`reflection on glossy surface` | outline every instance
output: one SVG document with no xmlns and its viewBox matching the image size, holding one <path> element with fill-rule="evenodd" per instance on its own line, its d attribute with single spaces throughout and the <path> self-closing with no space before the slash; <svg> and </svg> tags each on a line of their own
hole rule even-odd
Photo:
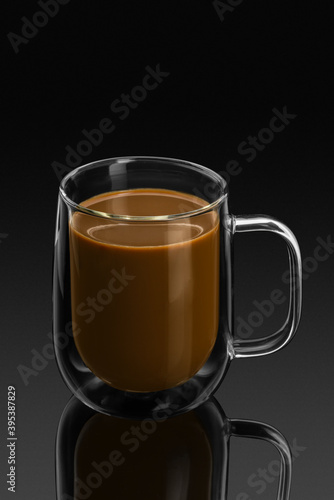
<svg viewBox="0 0 334 500">
<path fill-rule="evenodd" d="M 74 458 L 76 466 L 75 475 L 82 480 L 75 483 L 75 498 L 79 498 L 85 484 L 94 490 L 93 499 L 105 499 L 111 491 L 116 498 L 166 498 L 175 499 L 178 495 L 182 498 L 203 499 L 210 499 L 210 480 L 212 472 L 212 458 L 210 444 L 202 426 L 196 415 L 192 412 L 183 415 L 178 419 L 173 418 L 159 424 L 150 419 L 144 422 L 123 420 L 100 414 L 93 416 L 84 426 L 77 441 Z M 87 454 L 89 449 L 89 461 Z"/>
<path fill-rule="evenodd" d="M 97 500 L 111 498 L 126 500 L 138 499 L 153 500 L 227 500 L 227 481 L 229 438 L 233 436 L 252 437 L 269 441 L 277 447 L 281 455 L 281 471 L 279 489 L 277 499 L 288 500 L 291 475 L 291 456 L 285 439 L 273 428 L 265 424 L 243 420 L 228 419 L 213 398 L 194 410 L 181 415 L 168 418 L 166 411 L 162 409 L 156 417 L 139 420 L 122 419 L 97 413 L 80 403 L 76 398 L 72 398 L 63 412 L 58 430 L 56 456 L 57 492 L 57 500 Z"/>
</svg>

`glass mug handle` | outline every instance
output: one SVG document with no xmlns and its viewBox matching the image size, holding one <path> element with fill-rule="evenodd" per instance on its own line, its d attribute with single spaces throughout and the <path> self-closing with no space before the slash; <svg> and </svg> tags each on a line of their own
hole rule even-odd
<svg viewBox="0 0 334 500">
<path fill-rule="evenodd" d="M 260 215 L 232 216 L 232 234 L 237 233 L 259 231 L 263 231 L 276 233 L 284 239 L 287 245 L 289 259 L 290 279 L 290 293 L 288 314 L 285 322 L 279 330 L 268 336 L 258 339 L 235 339 L 233 344 L 234 350 L 234 357 L 239 358 L 256 356 L 270 354 L 282 348 L 291 340 L 295 333 L 299 323 L 301 313 L 302 293 L 302 265 L 300 251 L 298 243 L 292 231 L 284 224 L 278 220 L 269 216 Z"/>
<path fill-rule="evenodd" d="M 247 438 L 260 439 L 270 443 L 275 446 L 279 453 L 281 458 L 279 482 L 277 496 L 277 500 L 288 500 L 290 495 L 292 468 L 292 458 L 291 451 L 287 442 L 283 435 L 276 429 L 270 425 L 255 421 L 233 419 L 229 419 L 230 429 L 229 435 L 236 437 L 243 437 Z"/>
</svg>

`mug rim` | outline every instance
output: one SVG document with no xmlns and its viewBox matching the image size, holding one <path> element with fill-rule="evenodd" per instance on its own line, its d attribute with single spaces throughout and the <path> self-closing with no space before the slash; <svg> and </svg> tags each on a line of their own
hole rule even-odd
<svg viewBox="0 0 334 500">
<path fill-rule="evenodd" d="M 216 172 L 199 164 L 189 161 L 175 158 L 155 156 L 120 156 L 116 157 L 107 158 L 91 162 L 78 167 L 69 172 L 60 182 L 59 191 L 61 197 L 66 204 L 77 211 L 96 217 L 112 220 L 136 222 L 152 222 L 167 221 L 191 217 L 204 214 L 214 209 L 219 207 L 228 195 L 228 186 L 226 180 Z M 218 185 L 220 193 L 219 197 L 214 201 L 194 210 L 174 214 L 151 216 L 133 216 L 121 214 L 114 214 L 93 210 L 73 201 L 66 193 L 65 187 L 69 180 L 73 179 L 76 175 L 90 168 L 106 166 L 109 162 L 117 164 L 130 162 L 135 163 L 136 161 L 157 162 L 163 162 L 178 165 L 204 174 L 209 177 Z"/>
</svg>

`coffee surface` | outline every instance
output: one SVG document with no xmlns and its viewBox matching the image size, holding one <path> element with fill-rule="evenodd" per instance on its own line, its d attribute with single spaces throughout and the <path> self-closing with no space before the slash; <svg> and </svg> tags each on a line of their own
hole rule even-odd
<svg viewBox="0 0 334 500">
<path fill-rule="evenodd" d="M 193 376 L 205 363 L 215 343 L 218 328 L 219 270 L 219 217 L 215 211 L 195 216 L 160 222 L 116 221 L 75 211 L 70 222 L 70 254 L 71 276 L 72 318 L 81 331 L 75 338 L 76 346 L 82 359 L 95 375 L 117 389 L 140 392 L 151 392 L 165 389 L 181 384 Z M 196 196 L 169 190 L 137 189 L 102 194 L 81 203 L 86 208 L 110 214 L 140 216 L 167 215 L 188 212 L 204 206 L 208 203 Z"/>
</svg>

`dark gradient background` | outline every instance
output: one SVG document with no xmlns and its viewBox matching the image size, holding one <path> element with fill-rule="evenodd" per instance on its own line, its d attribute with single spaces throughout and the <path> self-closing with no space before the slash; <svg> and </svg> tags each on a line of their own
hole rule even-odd
<svg viewBox="0 0 334 500">
<path fill-rule="evenodd" d="M 16 55 L 6 35 L 10 32 L 21 34 L 22 15 L 30 19 L 40 8 L 36 1 L 2 1 L 2 39 L 5 52 L 2 74 L 2 123 L 1 212 L 0 238 L 1 292 L 0 429 L 1 451 L 0 498 L 12 498 L 6 489 L 6 386 L 17 386 L 17 500 L 54 500 L 54 443 L 58 420 L 70 395 L 53 360 L 25 386 L 18 372 L 17 365 L 31 366 L 32 348 L 40 352 L 49 341 L 52 314 L 51 275 L 58 179 L 51 165 L 54 160 L 64 164 L 67 144 L 74 148 L 83 137 L 81 131 L 94 129 L 102 118 L 113 117 L 116 128 L 81 163 L 118 155 L 153 155 L 177 157 L 194 161 L 220 172 L 225 170 L 228 160 L 238 160 L 243 171 L 230 180 L 230 209 L 234 214 L 266 213 L 281 219 L 296 233 L 304 258 L 313 256 L 318 237 L 333 235 L 333 130 L 332 125 L 333 83 L 330 77 L 332 69 L 332 14 L 329 2 L 244 0 L 221 20 L 211 1 L 130 2 L 70 1 L 26 44 L 21 44 Z M 334 497 L 333 474 L 334 365 L 333 360 L 333 284 L 334 254 L 327 259 L 305 273 L 303 315 L 297 336 L 286 349 L 267 357 L 234 361 L 217 395 L 227 416 L 261 420 L 277 427 L 291 443 L 305 448 L 294 462 L 291 500 L 329 500 Z M 253 301 L 267 299 L 274 287 L 288 293 L 281 277 L 288 265 L 284 244 L 275 235 L 236 235 L 235 248 L 235 315 L 246 319 L 254 309 Z M 232 440 L 229 499 L 235 500 L 240 492 L 248 493 L 250 499 L 274 499 L 276 481 L 260 495 L 246 483 L 249 476 L 278 456 L 263 442 Z M 170 75 L 123 121 L 109 110 L 112 101 L 141 83 L 148 65 L 155 69 L 157 64 Z M 240 143 L 269 124 L 274 108 L 284 109 L 297 116 L 250 162 L 237 151 Z M 278 327 L 284 318 L 285 304 L 276 308 L 274 313 L 254 334 L 266 334 Z"/>
</svg>

